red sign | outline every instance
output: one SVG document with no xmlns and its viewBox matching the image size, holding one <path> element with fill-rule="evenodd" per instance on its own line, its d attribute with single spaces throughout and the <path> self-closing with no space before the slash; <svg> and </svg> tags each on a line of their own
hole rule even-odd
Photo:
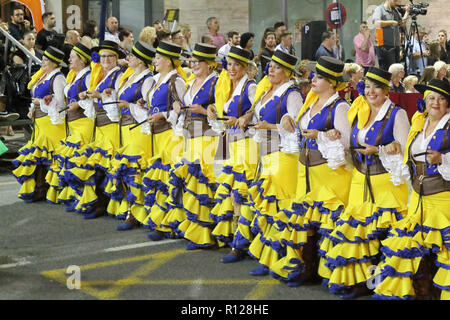
<svg viewBox="0 0 450 320">
<path fill-rule="evenodd" d="M 326 15 L 326 21 L 329 27 L 333 29 L 337 29 L 343 26 L 346 20 L 346 10 L 344 6 L 342 4 L 338 3 L 333 3 L 327 8 L 326 12 L 325 17 Z"/>
</svg>

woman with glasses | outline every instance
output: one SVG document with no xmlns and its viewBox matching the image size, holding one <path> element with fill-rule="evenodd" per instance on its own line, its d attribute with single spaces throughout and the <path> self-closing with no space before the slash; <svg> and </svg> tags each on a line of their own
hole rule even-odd
<svg viewBox="0 0 450 320">
<path fill-rule="evenodd" d="M 91 50 L 99 54 L 93 61 L 90 82 L 87 90 L 79 94 L 80 99 L 78 103 L 88 117 L 95 122 L 93 141 L 77 152 L 67 165 L 69 169 L 65 171 L 65 175 L 71 186 L 76 189 L 76 199 L 72 207 L 75 211 L 83 214 L 85 219 L 93 219 L 105 215 L 109 200 L 104 190 L 107 181 L 106 177 L 117 149 L 120 145 L 120 132 L 119 128 L 120 112 L 117 105 L 117 94 L 122 74 L 117 63 L 118 59 L 124 58 L 116 42 L 106 40 Z"/>
</svg>

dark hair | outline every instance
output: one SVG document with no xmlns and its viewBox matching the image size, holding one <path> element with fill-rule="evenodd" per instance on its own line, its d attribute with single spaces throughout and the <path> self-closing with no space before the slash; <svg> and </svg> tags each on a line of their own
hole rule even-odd
<svg viewBox="0 0 450 320">
<path fill-rule="evenodd" d="M 161 31 L 157 31 L 156 34 L 158 41 L 163 39 L 169 36 L 171 36 L 171 33 L 167 31 L 163 30 L 159 30 Z"/>
<path fill-rule="evenodd" d="M 292 35 L 292 32 L 288 31 L 283 32 L 280 36 L 280 39 L 286 37 L 284 36 Z"/>
<path fill-rule="evenodd" d="M 323 41 L 329 38 L 333 35 L 333 32 L 331 31 L 327 31 L 329 30 L 325 31 L 322 33 L 321 40 Z"/>
<path fill-rule="evenodd" d="M 122 29 L 119 33 L 119 35 L 118 36 L 120 41 L 123 41 L 125 37 L 129 37 L 132 32 L 130 29 Z"/>
<path fill-rule="evenodd" d="M 212 39 L 210 35 L 209 34 L 205 34 L 201 36 L 201 41 L 202 43 L 206 43 L 207 38 L 208 39 Z"/>
<path fill-rule="evenodd" d="M 248 42 L 251 38 L 254 38 L 254 33 L 248 32 L 241 34 L 240 42 L 240 46 L 243 48 L 245 48 Z"/>
<path fill-rule="evenodd" d="M 227 34 L 227 37 L 228 39 L 233 38 L 234 35 L 239 35 L 239 32 L 232 30 L 233 31 L 229 31 Z"/>
<path fill-rule="evenodd" d="M 42 21 L 45 21 L 49 16 L 53 15 L 53 12 L 45 12 L 42 16 Z"/>
<path fill-rule="evenodd" d="M 17 4 L 15 5 L 14 5 L 11 11 L 11 15 L 15 14 L 14 13 L 14 11 L 19 10 L 25 11 L 23 7 L 24 6 L 21 6 Z"/>
<path fill-rule="evenodd" d="M 83 23 L 83 29 L 82 36 L 90 36 L 88 37 L 94 38 L 95 36 L 95 29 L 97 26 L 97 22 L 94 20 L 88 20 Z"/>
<path fill-rule="evenodd" d="M 273 27 L 275 30 L 280 27 L 283 26 L 285 26 L 285 23 L 280 21 L 281 22 L 276 22 Z"/>
</svg>

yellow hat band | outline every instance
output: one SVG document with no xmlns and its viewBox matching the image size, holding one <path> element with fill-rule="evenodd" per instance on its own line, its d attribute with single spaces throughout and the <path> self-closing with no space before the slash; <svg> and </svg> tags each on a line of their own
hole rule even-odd
<svg viewBox="0 0 450 320">
<path fill-rule="evenodd" d="M 343 72 L 335 72 L 317 63 L 316 66 L 316 68 L 330 75 L 335 77 L 339 77 L 343 76 Z"/>
<path fill-rule="evenodd" d="M 107 49 L 101 49 L 99 52 L 99 54 L 103 54 L 101 53 L 105 51 L 111 52 L 118 58 L 119 56 L 117 52 Z"/>
<path fill-rule="evenodd" d="M 193 50 L 192 54 L 195 55 L 206 58 L 214 59 L 216 58 L 216 54 L 215 53 L 209 54 L 205 53 L 195 50 Z"/>
<path fill-rule="evenodd" d="M 438 91 L 446 95 L 449 95 L 449 93 L 442 89 L 437 87 L 428 85 L 428 87 Z"/>
<path fill-rule="evenodd" d="M 227 56 L 244 62 L 245 62 L 247 65 L 249 61 L 250 60 L 246 58 L 238 55 L 231 52 L 229 52 Z"/>
<path fill-rule="evenodd" d="M 143 53 L 134 46 L 133 48 L 133 52 L 134 51 L 139 55 L 144 58 L 151 61 L 153 60 L 153 57 L 151 57 Z"/>
<path fill-rule="evenodd" d="M 366 77 L 374 79 L 380 82 L 381 82 L 387 86 L 389 86 L 390 83 L 389 80 L 386 79 L 382 77 L 377 75 L 370 72 L 367 72 L 366 75 Z"/>
<path fill-rule="evenodd" d="M 57 62 L 58 63 L 62 62 L 62 59 L 60 59 L 54 56 L 47 51 L 45 51 L 44 54 L 45 55 L 52 60 Z"/>
<path fill-rule="evenodd" d="M 89 61 L 91 60 L 91 57 L 86 53 L 77 47 L 75 46 L 74 45 L 73 49 L 75 52 Z"/>
<path fill-rule="evenodd" d="M 276 56 L 272 56 L 272 60 L 291 70 L 293 70 L 295 67 L 295 65 L 292 65 L 282 60 Z"/>
<path fill-rule="evenodd" d="M 159 47 L 156 50 L 156 51 L 166 55 L 168 55 L 175 58 L 179 58 L 181 54 L 182 53 L 177 53 L 169 51 L 166 50 Z"/>
</svg>

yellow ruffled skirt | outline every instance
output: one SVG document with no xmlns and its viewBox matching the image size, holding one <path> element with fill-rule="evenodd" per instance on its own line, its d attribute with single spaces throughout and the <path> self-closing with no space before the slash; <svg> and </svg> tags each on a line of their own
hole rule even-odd
<svg viewBox="0 0 450 320">
<path fill-rule="evenodd" d="M 107 183 L 105 187 L 105 192 L 110 198 L 107 210 L 108 214 L 119 219 L 126 219 L 129 208 L 133 205 L 144 206 L 144 197 L 145 193 L 142 181 L 147 166 L 147 162 L 151 155 L 151 145 L 152 141 L 151 136 L 141 132 L 139 127 L 130 131 L 131 125 L 121 126 L 122 142 L 122 147 L 117 150 L 113 160 L 111 163 L 111 167 L 107 174 Z"/>
<path fill-rule="evenodd" d="M 275 152 L 264 156 L 261 160 L 262 169 L 261 174 L 256 182 L 252 183 L 251 187 L 248 191 L 254 216 L 251 226 L 252 232 L 255 236 L 250 245 L 248 253 L 262 265 L 270 269 L 275 262 L 279 260 L 283 253 L 280 235 L 281 231 L 288 222 L 287 218 L 282 209 L 287 208 L 291 200 L 296 195 L 298 164 L 298 155 L 279 152 Z"/>
<path fill-rule="evenodd" d="M 414 190 L 411 195 L 407 217 L 393 225 L 392 230 L 387 238 L 383 240 L 381 250 L 384 255 L 384 261 L 378 265 L 378 269 L 381 274 L 381 280 L 374 290 L 374 297 L 380 299 L 413 299 L 415 295 L 413 284 L 413 277 L 417 275 L 420 263 L 425 255 L 435 254 L 436 258 L 435 264 L 438 268 L 433 280 L 434 286 L 441 289 L 441 299 L 450 300 L 450 256 L 449 252 L 450 246 L 450 192 L 443 192 L 423 197 L 423 215 L 419 206 L 419 196 Z"/>
<path fill-rule="evenodd" d="M 18 195 L 19 198 L 27 202 L 32 201 L 33 196 L 36 191 L 36 182 L 34 178 L 35 170 L 38 165 L 50 166 L 56 161 L 55 157 L 55 150 L 59 147 L 60 141 L 66 138 L 65 124 L 53 125 L 48 115 L 40 118 L 35 119 L 33 138 L 26 143 L 18 152 L 18 157 L 12 162 L 17 168 L 12 172 L 21 186 Z M 50 193 L 54 191 L 49 189 Z M 52 194 L 49 198 L 53 198 Z"/>
<path fill-rule="evenodd" d="M 380 244 L 394 224 L 406 215 L 409 191 L 406 183 L 396 186 L 391 183 L 389 173 L 374 175 L 370 177 L 374 199 L 374 203 L 371 202 L 366 185 L 365 175 L 361 173 L 355 167 L 353 174 L 348 205 L 337 222 L 335 230 L 331 233 L 330 237 L 335 245 L 326 252 L 326 266 L 328 270 L 329 290 L 334 293 L 342 293 L 356 285 L 366 283 L 372 276 L 372 269 L 380 260 Z"/>
<path fill-rule="evenodd" d="M 179 161 L 183 151 L 183 137 L 176 136 L 172 129 L 153 135 L 153 157 L 148 159 L 146 172 L 144 174 L 142 183 L 145 193 L 143 206 L 132 206 L 131 211 L 134 217 L 146 227 L 151 230 L 155 230 L 171 234 L 171 229 L 166 224 L 170 223 L 165 220 L 167 211 L 166 202 L 169 195 L 169 188 L 170 172 L 174 165 Z"/>
<path fill-rule="evenodd" d="M 112 162 L 117 149 L 119 148 L 119 128 L 118 123 L 112 123 L 107 125 L 95 128 L 95 136 L 93 141 L 83 147 L 79 150 L 74 152 L 74 156 L 68 161 L 65 173 L 65 178 L 68 182 L 75 190 L 75 194 L 74 211 L 85 214 L 92 212 L 94 206 L 98 199 L 96 193 L 97 186 L 101 188 L 103 193 L 107 181 L 106 174 L 112 166 Z M 102 181 L 98 181 L 101 177 Z"/>
<path fill-rule="evenodd" d="M 284 255 L 271 267 L 271 275 L 279 280 L 290 281 L 296 279 L 301 272 L 303 263 L 302 251 L 308 240 L 308 232 L 314 228 L 321 235 L 318 254 L 320 258 L 319 274 L 323 276 L 324 256 L 332 244 L 328 236 L 334 229 L 339 216 L 347 205 L 352 175 L 352 171 L 347 170 L 342 166 L 334 170 L 329 167 L 327 163 L 309 167 L 310 192 L 306 193 L 306 166 L 299 162 L 296 193 L 295 198 L 290 199 L 285 208 L 279 212 L 280 221 L 289 221 L 284 224 L 279 236 L 279 240 L 283 246 Z"/>
<path fill-rule="evenodd" d="M 255 176 L 258 160 L 258 144 L 253 138 L 247 138 L 228 143 L 230 158 L 223 163 L 222 172 L 217 179 L 218 187 L 214 199 L 215 205 L 210 214 L 211 219 L 213 220 L 215 225 L 212 234 L 220 244 L 224 244 L 236 249 L 247 251 L 250 244 L 253 239 L 253 234 L 251 231 L 251 224 L 253 220 L 253 215 L 248 198 L 248 191 Z M 240 210 L 240 214 L 237 226 L 234 225 L 233 217 L 236 213 L 236 205 Z"/>
</svg>

